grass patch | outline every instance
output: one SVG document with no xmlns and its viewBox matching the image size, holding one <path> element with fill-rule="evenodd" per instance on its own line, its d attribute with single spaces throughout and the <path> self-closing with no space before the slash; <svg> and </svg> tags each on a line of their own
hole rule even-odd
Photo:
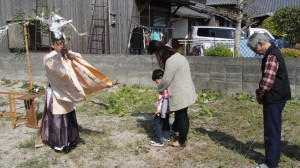
<svg viewBox="0 0 300 168">
<path fill-rule="evenodd" d="M 1 102 L 0 103 L 0 107 L 7 106 L 9 104 L 5 101 Z"/>
<path fill-rule="evenodd" d="M 3 82 L 2 85 L 7 85 L 12 83 L 12 81 L 8 79 L 4 78 L 2 78 L 1 81 Z"/>
<path fill-rule="evenodd" d="M 37 158 L 35 158 L 27 160 L 16 167 L 21 168 L 40 168 L 44 167 L 42 168 L 46 168 L 50 167 L 49 162 L 45 159 L 43 159 L 41 160 Z"/>
<path fill-rule="evenodd" d="M 147 87 L 137 85 L 135 86 L 121 86 L 112 90 L 106 89 L 88 96 L 86 101 L 77 104 L 77 115 L 80 126 L 80 136 L 84 142 L 80 144 L 70 154 L 57 154 L 51 148 L 40 155 L 48 156 L 36 160 L 30 159 L 18 166 L 21 167 L 46 167 L 50 165 L 57 167 L 65 166 L 66 162 L 74 164 L 79 167 L 129 167 L 135 165 L 132 167 L 221 167 L 253 167 L 258 163 L 262 162 L 264 158 L 263 129 L 263 119 L 262 106 L 258 104 L 253 97 L 245 94 L 238 94 L 231 96 L 225 95 L 220 92 L 205 90 L 197 92 L 198 99 L 195 104 L 189 107 L 188 111 L 190 122 L 190 126 L 187 144 L 187 148 L 181 149 L 172 147 L 167 144 L 162 148 L 149 147 L 148 143 L 154 135 L 153 126 L 153 112 L 155 108 L 157 93 L 155 88 Z M 285 168 L 294 167 L 299 167 L 300 145 L 300 101 L 298 100 L 292 100 L 287 102 L 283 115 L 282 130 L 282 146 L 281 161 L 279 167 Z M 35 139 L 31 138 L 18 145 L 30 154 Z M 171 114 L 170 122 L 173 122 L 174 114 Z"/>
<path fill-rule="evenodd" d="M 81 107 L 78 108 L 78 111 L 93 111 L 94 114 L 116 114 L 122 116 L 126 115 L 128 113 L 136 112 L 141 113 L 147 111 L 152 111 L 155 107 L 155 102 L 157 97 L 157 93 L 154 88 L 142 86 L 140 85 L 128 86 L 124 86 L 120 87 L 114 92 L 106 92 L 108 91 L 101 92 L 97 93 L 99 94 L 94 94 L 89 97 L 89 101 L 84 102 Z"/>
<path fill-rule="evenodd" d="M 129 149 L 129 151 L 132 155 L 136 156 L 138 155 L 145 154 L 149 153 L 150 149 L 150 147 L 148 147 L 144 146 L 145 141 L 141 140 L 143 141 L 137 141 L 133 143 L 127 144 L 127 147 L 126 145 L 125 149 Z"/>
<path fill-rule="evenodd" d="M 27 149 L 34 149 L 35 147 L 35 136 L 34 134 L 31 138 L 27 139 L 24 141 L 19 143 L 18 147 L 20 148 Z"/>
</svg>

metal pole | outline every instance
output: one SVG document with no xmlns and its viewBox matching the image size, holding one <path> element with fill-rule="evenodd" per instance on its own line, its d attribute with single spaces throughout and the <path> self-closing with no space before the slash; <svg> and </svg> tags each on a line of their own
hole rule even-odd
<svg viewBox="0 0 300 168">
<path fill-rule="evenodd" d="M 28 39 L 27 28 L 28 22 L 26 22 L 23 24 L 24 28 L 24 34 L 25 48 L 26 52 L 27 64 L 28 69 L 29 81 L 29 89 L 31 92 L 32 88 L 32 77 L 30 65 L 30 57 L 28 47 Z"/>
</svg>

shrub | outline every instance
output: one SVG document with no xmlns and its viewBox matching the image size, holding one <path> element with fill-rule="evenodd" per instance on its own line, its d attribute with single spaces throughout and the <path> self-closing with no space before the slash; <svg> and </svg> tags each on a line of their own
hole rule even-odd
<svg viewBox="0 0 300 168">
<path fill-rule="evenodd" d="M 300 58 L 300 50 L 289 48 L 285 48 L 281 49 L 281 51 L 284 57 L 287 58 Z"/>
<path fill-rule="evenodd" d="M 134 113 L 145 112 L 150 112 L 154 111 L 156 107 L 155 106 L 156 99 L 158 94 L 155 89 L 147 88 L 143 87 L 139 85 L 129 86 L 125 86 L 125 85 L 120 87 L 118 91 L 114 93 L 110 93 L 104 100 L 103 98 L 103 104 L 104 104 L 109 108 L 107 109 L 109 114 L 117 114 L 121 116 L 123 116 L 127 113 L 136 112 Z"/>
<path fill-rule="evenodd" d="M 212 47 L 210 48 L 205 50 L 204 52 L 204 56 L 213 56 L 228 57 L 233 57 L 233 52 L 226 46 L 222 45 L 218 45 L 214 47 Z"/>
<path fill-rule="evenodd" d="M 28 91 L 30 94 L 41 93 L 45 92 L 45 88 L 43 86 L 39 86 L 34 84 L 32 85 L 32 89 Z M 25 81 L 25 83 L 24 81 L 21 87 L 21 88 L 25 88 L 23 89 L 28 88 L 29 88 L 30 83 Z"/>
<path fill-rule="evenodd" d="M 205 89 L 200 92 L 197 92 L 197 100 L 202 103 L 208 102 L 211 101 L 215 101 L 221 98 L 222 96 L 222 94 L 220 92 L 208 90 L 209 89 Z"/>
<path fill-rule="evenodd" d="M 296 49 L 300 50 L 300 43 L 296 43 L 295 46 Z"/>
</svg>

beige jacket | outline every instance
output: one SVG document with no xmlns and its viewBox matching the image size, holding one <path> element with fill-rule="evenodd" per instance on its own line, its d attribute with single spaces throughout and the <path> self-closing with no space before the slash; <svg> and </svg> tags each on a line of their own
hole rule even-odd
<svg viewBox="0 0 300 168">
<path fill-rule="evenodd" d="M 165 70 L 163 78 L 161 82 L 158 86 L 158 91 L 161 92 L 167 89 L 169 94 L 169 103 L 170 111 L 176 111 L 184 108 L 189 106 L 195 102 L 197 98 L 195 88 L 192 80 L 189 63 L 185 57 L 179 53 L 175 53 L 174 55 L 167 59 L 165 67 Z"/>
<path fill-rule="evenodd" d="M 71 66 L 71 60 L 64 60 L 60 54 L 55 51 L 51 51 L 49 54 L 45 55 L 44 60 L 44 64 L 48 81 L 53 91 L 53 114 L 64 114 L 70 112 L 74 110 L 74 102 L 78 102 L 84 100 L 86 97 L 82 87 L 79 82 L 73 69 Z"/>
</svg>

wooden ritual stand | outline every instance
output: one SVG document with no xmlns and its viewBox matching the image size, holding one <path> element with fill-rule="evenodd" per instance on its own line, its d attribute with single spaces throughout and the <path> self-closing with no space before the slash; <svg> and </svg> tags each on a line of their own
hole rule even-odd
<svg viewBox="0 0 300 168">
<path fill-rule="evenodd" d="M 0 94 L 6 94 L 8 98 L 9 106 L 9 114 L 6 114 L 2 112 L 0 112 L 0 116 L 7 115 L 11 116 L 10 117 L 12 127 L 15 128 L 16 124 L 24 122 L 27 122 L 27 127 L 34 128 L 38 128 L 38 125 L 36 116 L 34 99 L 43 95 L 44 95 L 44 93 L 34 94 L 17 93 L 13 92 L 0 92 Z M 22 100 L 24 101 L 25 109 L 25 115 L 19 114 L 16 113 L 16 100 Z"/>
</svg>

